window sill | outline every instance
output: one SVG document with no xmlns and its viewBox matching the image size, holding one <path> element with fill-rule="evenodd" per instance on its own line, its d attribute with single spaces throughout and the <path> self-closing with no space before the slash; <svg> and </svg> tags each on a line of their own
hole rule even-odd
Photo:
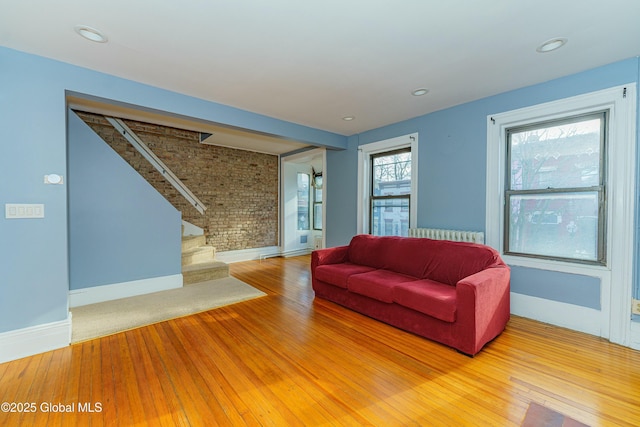
<svg viewBox="0 0 640 427">
<path fill-rule="evenodd" d="M 510 266 L 526 267 L 531 268 L 561 272 L 566 273 L 579 274 L 593 276 L 600 276 L 611 271 L 610 267 L 606 266 L 584 264 L 561 261 L 539 259 L 509 255 L 504 255 L 503 253 L 502 257 L 505 262 Z"/>
</svg>

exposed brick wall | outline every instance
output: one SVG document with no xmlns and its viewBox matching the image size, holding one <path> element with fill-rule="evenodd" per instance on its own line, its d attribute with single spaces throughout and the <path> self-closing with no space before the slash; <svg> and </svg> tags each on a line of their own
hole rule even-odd
<svg viewBox="0 0 640 427">
<path fill-rule="evenodd" d="M 183 219 L 204 229 L 208 244 L 220 251 L 236 250 L 277 245 L 278 227 L 278 156 L 222 147 L 200 144 L 198 132 L 127 120 L 125 122 L 171 170 L 207 207 L 204 216 L 194 208 L 102 116 L 83 112 L 76 112 L 94 131 L 118 153 L 176 208 L 182 212 Z"/>
</svg>

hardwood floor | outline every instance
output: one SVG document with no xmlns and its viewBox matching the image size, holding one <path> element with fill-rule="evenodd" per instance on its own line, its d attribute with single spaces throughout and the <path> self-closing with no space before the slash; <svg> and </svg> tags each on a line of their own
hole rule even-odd
<svg viewBox="0 0 640 427">
<path fill-rule="evenodd" d="M 456 425 L 521 426 L 530 403 L 549 408 L 586 425 L 640 426 L 640 352 L 608 343 L 602 339 L 513 316 L 506 331 L 472 359 L 447 347 L 404 332 L 322 300 L 315 300 L 310 285 L 309 256 L 231 264 L 231 274 L 265 292 L 268 296 L 78 344 L 0 365 L 0 402 L 10 402 L 20 412 L 0 412 L 0 426 L 143 425 L 231 425 L 293 426 L 297 425 L 448 426 Z"/>
</svg>

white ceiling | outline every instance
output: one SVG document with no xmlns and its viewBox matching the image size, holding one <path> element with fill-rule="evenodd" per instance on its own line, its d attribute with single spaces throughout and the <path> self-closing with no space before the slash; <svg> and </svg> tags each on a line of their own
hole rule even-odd
<svg viewBox="0 0 640 427">
<path fill-rule="evenodd" d="M 350 135 L 484 97 L 560 77 L 640 54 L 640 0 L 394 0 L 206 0 L 59 0 L 0 0 L 0 45 L 51 58 L 272 117 L 345 135 Z M 100 29 L 110 39 L 106 44 L 92 43 L 78 36 L 73 29 L 78 23 Z M 554 37 L 568 37 L 568 44 L 558 51 L 542 54 L 536 52 L 537 45 Z M 431 91 L 423 97 L 413 97 L 411 91 L 422 86 Z M 348 115 L 356 117 L 352 122 L 341 120 Z"/>
</svg>

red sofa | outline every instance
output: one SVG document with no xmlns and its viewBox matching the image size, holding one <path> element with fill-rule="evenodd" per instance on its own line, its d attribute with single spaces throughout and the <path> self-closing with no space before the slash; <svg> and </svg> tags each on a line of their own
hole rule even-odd
<svg viewBox="0 0 640 427">
<path fill-rule="evenodd" d="M 399 328 L 445 344 L 471 356 L 479 352 L 485 344 L 493 339 L 503 331 L 510 316 L 510 270 L 495 250 L 485 245 L 422 238 L 376 237 L 369 235 L 354 236 L 349 245 L 313 251 L 311 261 L 312 285 L 316 296 L 326 299 Z"/>
</svg>

